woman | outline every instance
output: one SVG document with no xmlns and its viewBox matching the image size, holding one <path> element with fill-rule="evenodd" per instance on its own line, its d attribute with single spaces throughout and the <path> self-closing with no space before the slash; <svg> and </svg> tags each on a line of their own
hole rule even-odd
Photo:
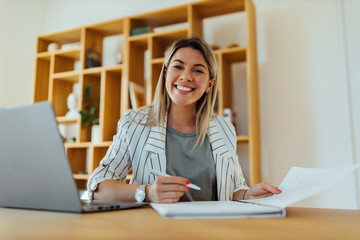
<svg viewBox="0 0 360 240">
<path fill-rule="evenodd" d="M 202 40 L 198 38 L 179 39 L 172 45 L 163 65 L 152 104 L 137 111 L 128 111 L 118 124 L 118 132 L 106 155 L 92 174 L 88 183 L 89 194 L 92 199 L 170 203 L 181 201 L 206 200 L 235 200 L 255 198 L 268 196 L 281 192 L 277 188 L 265 183 L 257 184 L 248 189 L 240 167 L 236 153 L 236 135 L 233 125 L 220 116 L 214 116 L 213 111 L 218 85 L 216 78 L 217 72 L 217 64 L 215 56 L 210 47 Z M 159 177 L 151 173 L 152 169 L 172 176 Z M 124 183 L 127 173 L 132 169 L 133 174 L 129 184 Z M 187 185 L 191 182 L 201 187 L 200 191 L 190 189 Z"/>
</svg>

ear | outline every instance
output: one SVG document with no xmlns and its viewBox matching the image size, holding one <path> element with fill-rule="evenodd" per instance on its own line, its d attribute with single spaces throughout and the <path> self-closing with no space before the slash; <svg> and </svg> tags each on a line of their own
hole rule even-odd
<svg viewBox="0 0 360 240">
<path fill-rule="evenodd" d="M 210 79 L 208 85 L 208 86 L 205 91 L 207 94 L 215 84 L 216 83 L 216 79 L 214 78 L 212 79 Z"/>
</svg>

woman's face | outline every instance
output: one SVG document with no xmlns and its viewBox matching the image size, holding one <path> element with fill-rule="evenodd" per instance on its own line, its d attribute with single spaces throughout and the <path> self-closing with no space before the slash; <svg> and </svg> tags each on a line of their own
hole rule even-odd
<svg viewBox="0 0 360 240">
<path fill-rule="evenodd" d="M 191 106 L 195 108 L 197 102 L 205 92 L 208 92 L 215 83 L 215 79 L 209 79 L 209 69 L 204 57 L 200 51 L 189 47 L 185 47 L 177 50 L 171 59 L 165 74 L 166 85 L 166 89 L 171 100 L 171 105 L 184 106 Z"/>
</svg>

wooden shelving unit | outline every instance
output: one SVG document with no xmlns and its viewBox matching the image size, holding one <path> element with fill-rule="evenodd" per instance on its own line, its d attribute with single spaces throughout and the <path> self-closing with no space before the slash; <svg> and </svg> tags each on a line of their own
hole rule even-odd
<svg viewBox="0 0 360 240">
<path fill-rule="evenodd" d="M 259 111 L 256 48 L 255 11 L 252 0 L 204 0 L 178 6 L 145 13 L 53 33 L 38 36 L 35 72 L 34 91 L 33 102 L 47 100 L 52 103 L 59 124 L 76 124 L 78 128 L 75 142 L 65 144 L 65 148 L 72 166 L 75 178 L 79 188 L 83 189 L 90 174 L 98 165 L 111 143 L 113 135 L 116 134 L 117 122 L 130 107 L 129 92 L 129 80 L 143 86 L 146 90 L 146 102 L 151 103 L 164 58 L 165 52 L 171 41 L 177 38 L 195 36 L 203 37 L 203 21 L 208 18 L 241 12 L 246 12 L 246 24 L 247 46 L 215 50 L 219 65 L 219 77 L 220 85 L 217 110 L 221 114 L 224 108 L 233 108 L 232 83 L 231 68 L 233 64 L 246 62 L 247 112 L 249 127 L 245 135 L 239 132 L 238 144 L 248 144 L 249 168 L 248 177 L 251 185 L 261 181 Z M 94 100 L 100 98 L 100 112 L 99 121 L 101 142 L 97 144 L 91 143 L 91 126 L 85 126 L 79 118 L 66 119 L 65 115 L 68 110 L 67 103 L 67 96 L 73 92 L 73 84 L 78 82 L 80 89 L 77 104 L 78 109 L 84 109 L 83 91 L 90 82 L 93 86 Z M 103 55 L 105 38 L 119 35 L 123 40 L 122 63 L 109 66 L 89 67 L 87 63 L 87 50 L 92 49 Z M 131 37 L 131 29 L 149 27 L 155 31 Z M 71 48 L 48 51 L 48 45 L 55 42 L 62 46 L 72 44 Z M 166 30 L 157 31 L 165 26 Z"/>
</svg>

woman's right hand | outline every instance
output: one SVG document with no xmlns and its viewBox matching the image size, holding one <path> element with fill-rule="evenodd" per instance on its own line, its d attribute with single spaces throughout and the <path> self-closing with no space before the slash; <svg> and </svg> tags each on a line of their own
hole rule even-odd
<svg viewBox="0 0 360 240">
<path fill-rule="evenodd" d="M 190 191 L 190 187 L 185 186 L 191 182 L 187 178 L 173 176 L 169 177 L 165 177 L 157 177 L 152 185 L 147 185 L 146 189 L 147 193 L 147 197 L 146 201 L 160 203 L 173 203 L 178 202 L 185 192 Z"/>
</svg>

